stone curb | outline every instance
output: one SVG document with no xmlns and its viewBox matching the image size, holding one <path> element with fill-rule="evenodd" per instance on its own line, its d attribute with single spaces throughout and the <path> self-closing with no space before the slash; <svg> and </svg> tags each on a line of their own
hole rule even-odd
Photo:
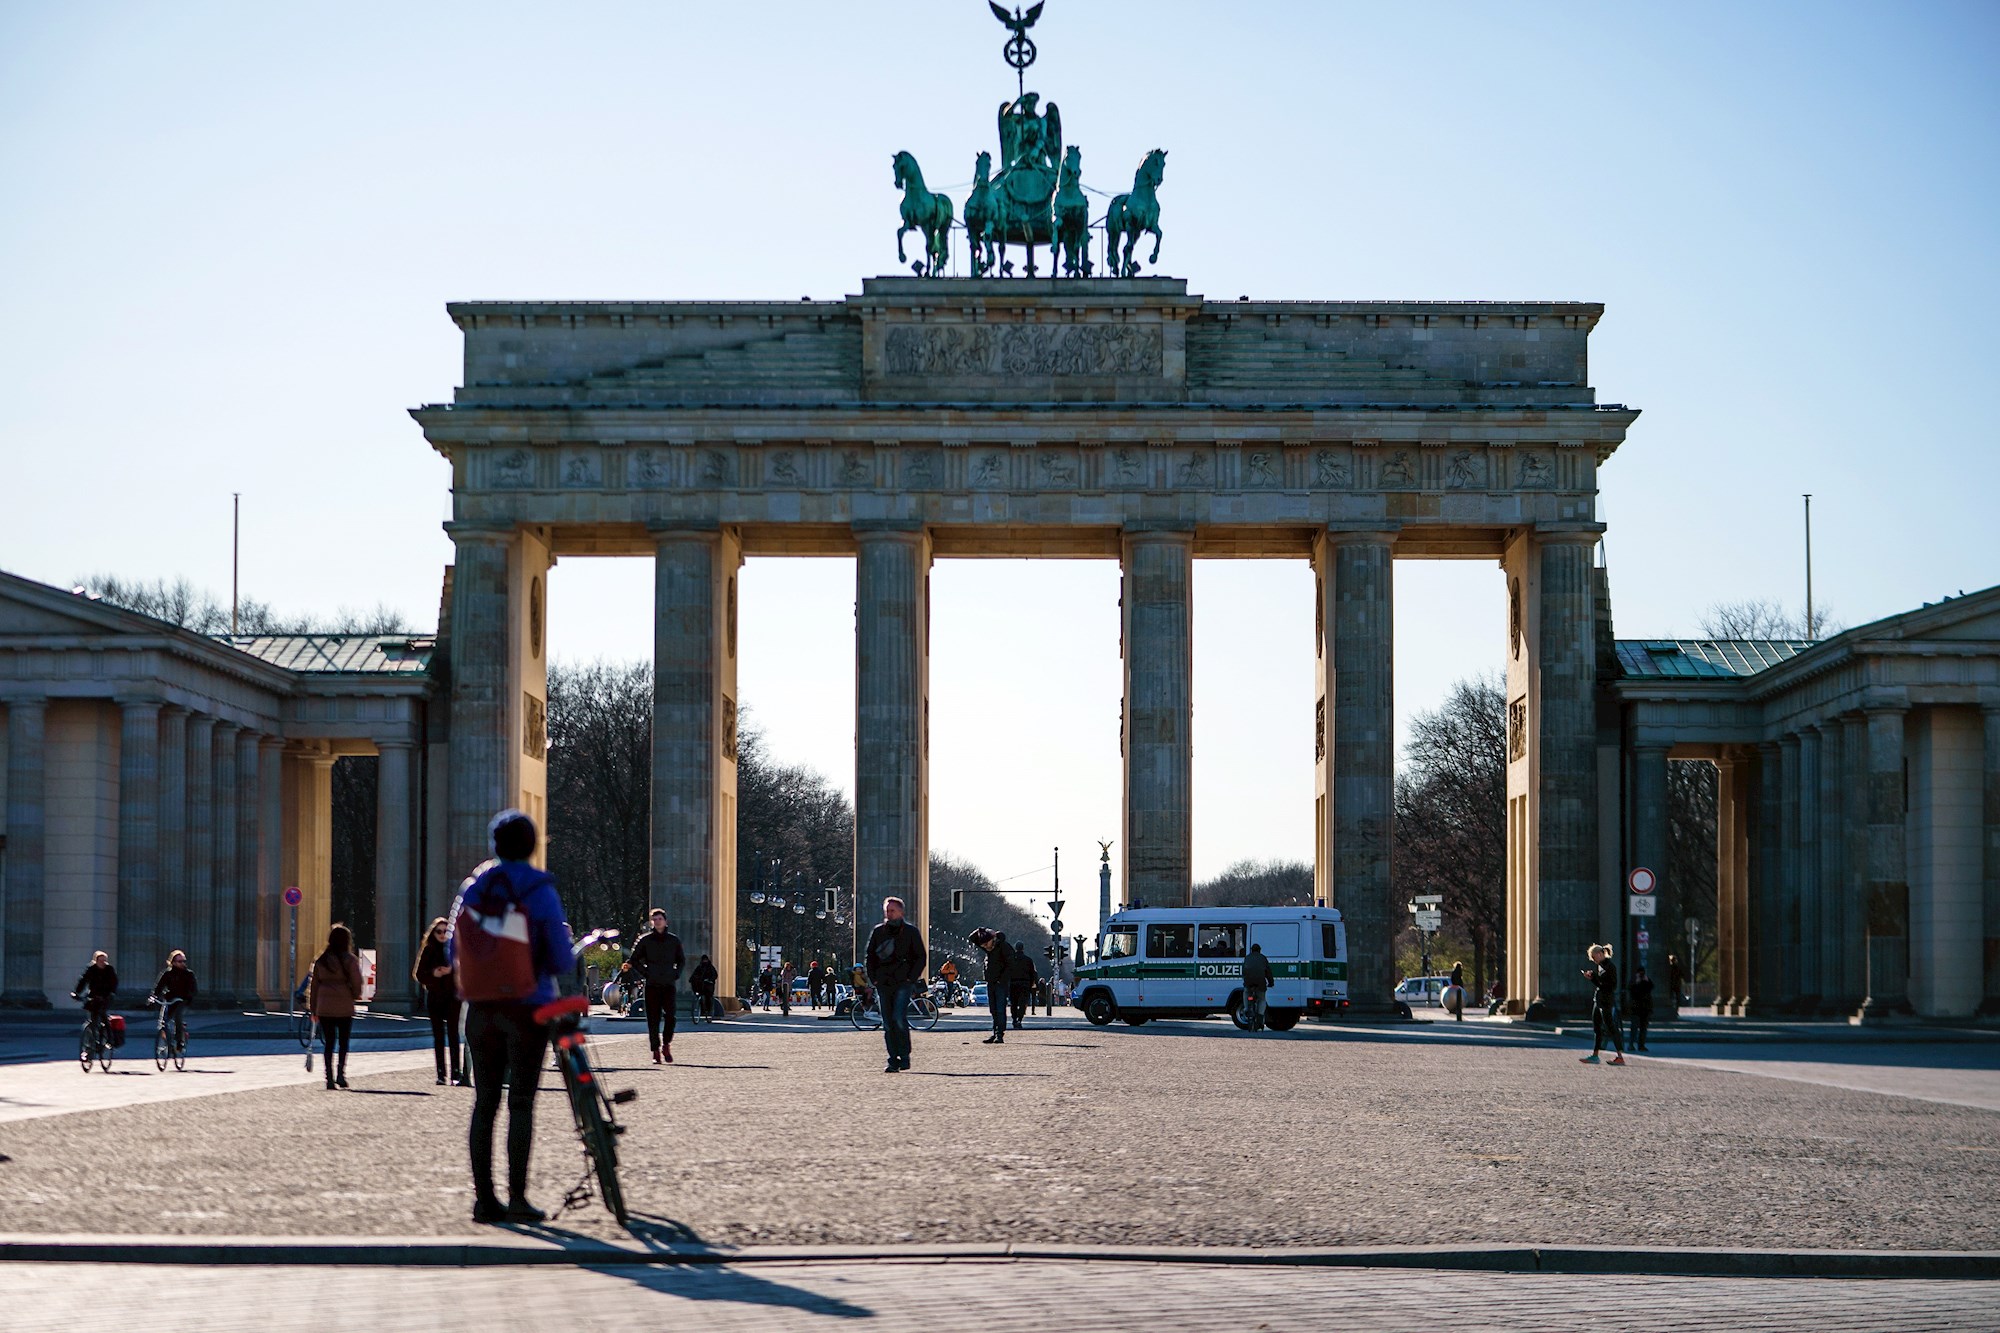
<svg viewBox="0 0 2000 1333">
<path fill-rule="evenodd" d="M 207 1266 L 368 1266 L 473 1267 L 494 1265 L 683 1266 L 897 1262 L 999 1262 L 1040 1261 L 1245 1266 L 1389 1268 L 1587 1275 L 2000 1281 L 2000 1251 L 1850 1251 L 1529 1246 L 1285 1247 L 1113 1246 L 1017 1243 L 712 1247 L 674 1243 L 641 1247 L 586 1240 L 547 1241 L 531 1232 L 511 1232 L 491 1240 L 273 1238 L 83 1235 L 57 1238 L 0 1234 L 0 1263 L 153 1264 Z"/>
</svg>

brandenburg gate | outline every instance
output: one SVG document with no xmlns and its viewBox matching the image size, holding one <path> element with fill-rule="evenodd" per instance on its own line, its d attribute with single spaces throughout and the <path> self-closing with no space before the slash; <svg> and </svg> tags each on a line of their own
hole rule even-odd
<svg viewBox="0 0 2000 1333">
<path fill-rule="evenodd" d="M 1508 736 L 1508 995 L 1576 1000 L 1582 949 L 1605 932 L 1601 888 L 1617 872 L 1616 809 L 1601 809 L 1599 720 L 1597 475 L 1638 413 L 1595 401 L 1586 366 L 1598 304 L 1208 300 L 1171 278 L 878 277 L 842 301 L 452 304 L 466 347 L 462 387 L 413 415 L 452 469 L 455 564 L 449 588 L 449 864 L 465 868 L 484 858 L 487 819 L 508 804 L 546 813 L 546 573 L 560 557 L 645 555 L 656 563 L 651 880 L 692 951 L 734 960 L 738 569 L 747 556 L 853 556 L 856 570 L 855 890 L 861 905 L 893 893 L 926 904 L 929 568 L 936 557 L 1118 559 L 1122 569 L 1124 897 L 1157 905 L 1191 897 L 1191 564 L 1197 558 L 1286 558 L 1312 561 L 1319 689 L 1313 711 L 1275 721 L 1314 731 L 1316 891 L 1350 923 L 1350 989 L 1358 1010 L 1388 1008 L 1400 911 L 1389 880 L 1394 768 L 1392 589 L 1396 559 L 1494 560 L 1506 575 Z"/>
</svg>

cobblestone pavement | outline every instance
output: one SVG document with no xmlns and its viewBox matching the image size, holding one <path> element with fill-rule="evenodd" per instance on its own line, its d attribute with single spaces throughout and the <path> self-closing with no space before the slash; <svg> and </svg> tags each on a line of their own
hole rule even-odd
<svg viewBox="0 0 2000 1333">
<path fill-rule="evenodd" d="M 2000 1324 L 2000 1283 L 1596 1277 L 1374 1269 L 1325 1269 L 1032 1261 L 778 1264 L 723 1268 L 536 1269 L 282 1268 L 235 1269 L 23 1264 L 0 1268 L 0 1283 L 22 1333 L 72 1333 L 81 1319 L 100 1327 L 198 1328 L 207 1333 L 272 1329 L 428 1333 L 439 1327 L 476 1328 L 486 1333 L 691 1328 L 715 1331 L 838 1328 L 1034 1328 L 1232 1330 L 1431 1328 L 1612 1333 L 1686 1325 L 1707 1329 L 1812 1330 L 1816 1333 L 1991 1329 Z"/>
<path fill-rule="evenodd" d="M 1214 1022 L 1097 1029 L 1059 1018 L 989 1048 L 970 1019 L 917 1035 L 915 1074 L 882 1075 L 880 1037 L 797 1015 L 684 1032 L 672 1067 L 650 1066 L 641 1037 L 611 1035 L 598 1042 L 613 1085 L 639 1088 L 624 1149 L 625 1194 L 656 1236 L 721 1244 L 1011 1240 L 1113 1244 L 1395 1245 L 1430 1242 L 1946 1249 L 2000 1249 L 2000 1116 L 1972 1107 L 1719 1071 L 1692 1060 L 1636 1060 L 1625 1069 L 1578 1065 L 1575 1046 L 1513 1029 L 1394 1035 L 1313 1027 L 1251 1038 Z M 15 1121 L 0 1134 L 0 1231 L 451 1236 L 472 1234 L 462 1146 L 469 1092 L 433 1087 L 426 1053 L 365 1051 L 352 1058 L 353 1093 L 326 1093 L 313 1083 Z M 582 1160 L 553 1074 L 544 1077 L 533 1193 L 550 1204 L 581 1174 Z M 611 1235 L 608 1217 L 593 1207 L 561 1219 L 581 1235 Z"/>
</svg>

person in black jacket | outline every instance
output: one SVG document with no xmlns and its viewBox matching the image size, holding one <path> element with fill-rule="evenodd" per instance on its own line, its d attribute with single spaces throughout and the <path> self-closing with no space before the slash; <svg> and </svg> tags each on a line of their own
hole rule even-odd
<svg viewBox="0 0 2000 1333">
<path fill-rule="evenodd" d="M 1034 990 L 1040 979 L 1035 964 L 1026 952 L 1024 945 L 1013 945 L 1012 963 L 1008 976 L 1008 996 L 1011 1003 L 1014 1029 L 1020 1030 L 1033 997 Z"/>
<path fill-rule="evenodd" d="M 72 999 L 81 999 L 88 1014 L 101 1022 L 106 1018 L 118 984 L 118 975 L 104 950 L 93 953 L 91 962 L 82 973 L 72 992 Z"/>
<path fill-rule="evenodd" d="M 677 1008 L 677 985 L 686 962 L 682 941 L 668 929 L 667 915 L 663 909 L 653 908 L 649 915 L 651 929 L 641 936 L 621 970 L 645 982 L 645 1005 L 649 1040 L 654 1064 L 672 1063 L 671 1044 L 676 1030 Z"/>
<path fill-rule="evenodd" d="M 872 929 L 865 951 L 866 977 L 877 992 L 888 1059 L 884 1073 L 902 1072 L 911 1068 L 911 1042 L 908 1007 L 914 991 L 927 969 L 927 950 L 919 930 L 905 919 L 903 899 L 894 896 L 883 899 L 884 919 Z"/>
<path fill-rule="evenodd" d="M 1592 1054 L 1580 1059 L 1587 1063 L 1598 1063 L 1601 1049 L 1608 1037 L 1615 1053 L 1610 1065 L 1624 1065 L 1623 1045 L 1616 1019 L 1616 1007 L 1618 983 L 1616 968 L 1611 961 L 1612 947 L 1608 944 L 1593 944 L 1587 952 L 1592 966 L 1581 973 L 1593 983 L 1592 1019 L 1594 1038 Z"/>
<path fill-rule="evenodd" d="M 710 956 L 704 952 L 689 975 L 690 988 L 700 1001 L 702 1014 L 711 1019 L 717 1017 L 715 1006 L 715 990 L 719 980 L 719 973 Z"/>
<path fill-rule="evenodd" d="M 412 970 L 412 977 L 419 985 L 433 1033 L 437 1085 L 468 1085 L 462 1066 L 460 1027 L 461 1005 L 446 948 L 449 923 L 442 915 L 433 921 Z"/>
<path fill-rule="evenodd" d="M 185 1010 L 197 995 L 197 982 L 183 951 L 176 949 L 169 954 L 166 966 L 152 990 L 151 997 L 170 1006 L 169 1013 L 173 1019 L 176 1043 L 184 1046 L 186 1042 Z"/>
<path fill-rule="evenodd" d="M 969 937 L 971 942 L 986 952 L 984 980 L 988 991 L 988 1004 L 993 1031 L 981 1044 L 1002 1044 L 1006 1030 L 1010 981 L 1014 968 L 1014 956 L 1004 932 L 981 928 Z"/>
<path fill-rule="evenodd" d="M 1655 985 L 1643 964 L 1635 966 L 1633 978 L 1628 987 L 1630 1036 L 1632 1047 L 1636 1052 L 1648 1052 L 1647 1040 L 1653 1009 Z"/>
</svg>

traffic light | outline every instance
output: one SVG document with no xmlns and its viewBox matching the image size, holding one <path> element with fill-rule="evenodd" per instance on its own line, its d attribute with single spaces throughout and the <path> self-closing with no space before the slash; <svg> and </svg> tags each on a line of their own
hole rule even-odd
<svg viewBox="0 0 2000 1333">
<path fill-rule="evenodd" d="M 827 913 L 832 914 L 837 910 L 837 890 L 833 888 L 825 888 L 823 892 L 823 908 Z"/>
<path fill-rule="evenodd" d="M 1057 956 L 1057 947 L 1052 944 L 1045 948 L 1045 955 L 1049 960 L 1054 961 Z"/>
<path fill-rule="evenodd" d="M 951 905 L 950 909 L 952 913 L 957 914 L 964 912 L 965 897 L 966 895 L 964 889 L 952 889 L 951 894 Z"/>
</svg>

